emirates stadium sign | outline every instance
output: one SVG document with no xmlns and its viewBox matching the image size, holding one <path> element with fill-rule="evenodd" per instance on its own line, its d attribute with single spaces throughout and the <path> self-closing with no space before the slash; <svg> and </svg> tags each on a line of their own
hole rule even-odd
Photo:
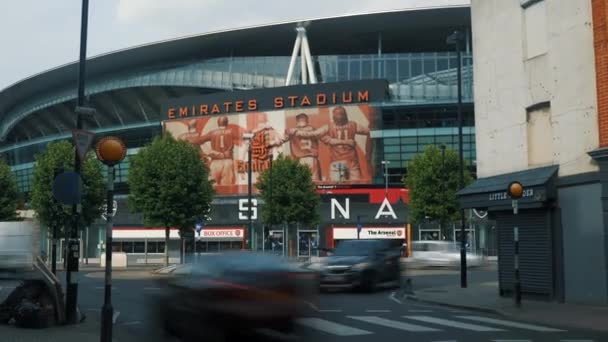
<svg viewBox="0 0 608 342">
<path fill-rule="evenodd" d="M 269 168 L 272 160 L 281 154 L 293 158 L 310 167 L 313 180 L 318 186 L 340 184 L 371 184 L 375 169 L 372 164 L 373 141 L 369 135 L 377 115 L 375 105 L 387 100 L 389 84 L 383 80 L 372 80 L 295 86 L 220 93 L 168 100 L 162 110 L 166 119 L 163 123 L 163 129 L 177 139 L 187 141 L 200 150 L 201 160 L 208 165 L 216 193 L 227 195 L 247 193 L 248 173 L 251 168 L 253 184 L 255 184 L 259 173 Z M 251 148 L 251 162 L 247 156 Z"/>
</svg>

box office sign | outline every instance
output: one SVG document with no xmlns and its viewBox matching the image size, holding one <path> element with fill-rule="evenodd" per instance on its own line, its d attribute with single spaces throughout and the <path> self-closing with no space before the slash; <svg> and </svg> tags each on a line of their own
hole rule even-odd
<svg viewBox="0 0 608 342">
<path fill-rule="evenodd" d="M 228 228 L 226 229 L 205 229 L 201 230 L 200 236 L 200 240 L 207 241 L 242 241 L 244 238 L 244 233 L 245 233 L 243 228 Z"/>
<path fill-rule="evenodd" d="M 364 227 L 361 231 L 359 239 L 405 239 L 405 227 L 374 227 L 366 228 Z M 338 240 L 357 239 L 357 227 L 351 227 L 343 228 L 334 228 L 333 232 L 333 236 L 334 240 Z"/>
</svg>

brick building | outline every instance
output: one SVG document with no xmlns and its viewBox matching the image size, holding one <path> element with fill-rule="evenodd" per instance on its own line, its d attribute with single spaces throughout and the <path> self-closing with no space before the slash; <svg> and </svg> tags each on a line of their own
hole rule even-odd
<svg viewBox="0 0 608 342">
<path fill-rule="evenodd" d="M 562 302 L 608 304 L 608 1 L 602 0 L 473 0 L 471 6 L 472 17 L 474 68 L 474 93 L 478 180 L 461 192 L 461 202 L 468 208 L 480 208 L 488 210 L 498 229 L 499 284 L 501 295 L 510 295 L 514 280 L 514 227 L 519 227 L 521 280 L 524 296 L 535 296 Z M 510 181 L 520 181 L 524 186 L 524 197 L 519 202 L 519 213 L 514 215 L 511 199 L 505 193 Z"/>
</svg>

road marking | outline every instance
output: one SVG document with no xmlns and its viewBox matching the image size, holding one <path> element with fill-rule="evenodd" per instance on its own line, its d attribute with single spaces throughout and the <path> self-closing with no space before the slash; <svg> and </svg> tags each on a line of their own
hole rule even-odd
<svg viewBox="0 0 608 342">
<path fill-rule="evenodd" d="M 161 288 L 157 287 L 145 287 L 142 289 L 147 290 L 161 290 Z"/>
<path fill-rule="evenodd" d="M 309 306 L 310 306 L 313 310 L 318 311 L 320 310 L 314 305 L 315 304 L 308 302 L 304 302 Z"/>
<path fill-rule="evenodd" d="M 474 316 L 456 316 L 456 317 L 464 319 L 493 324 L 517 328 L 530 330 L 540 332 L 564 332 L 564 330 L 557 329 L 541 326 L 529 324 L 521 323 L 490 318 L 486 317 Z"/>
<path fill-rule="evenodd" d="M 448 320 L 446 319 L 436 318 L 428 316 L 402 316 L 405 318 L 430 323 L 452 327 L 457 328 L 468 330 L 476 331 L 478 332 L 503 331 L 505 330 L 471 324 Z"/>
<path fill-rule="evenodd" d="M 368 335 L 373 333 L 365 330 L 359 329 L 344 325 L 321 319 L 317 318 L 302 318 L 295 321 L 299 324 L 306 326 L 310 328 L 316 329 L 330 334 L 341 336 L 347 336 Z"/>
<path fill-rule="evenodd" d="M 366 311 L 366 312 L 373 313 L 387 313 L 391 312 L 391 310 L 387 310 L 379 309 L 378 310 L 374 309 L 369 309 L 367 310 Z"/>
<path fill-rule="evenodd" d="M 141 322 L 139 321 L 131 321 L 133 322 L 128 322 L 121 324 L 124 326 L 134 325 L 141 324 Z"/>
<path fill-rule="evenodd" d="M 417 313 L 429 313 L 434 311 L 435 310 L 415 309 L 412 309 L 408 310 L 408 312 Z"/>
<path fill-rule="evenodd" d="M 379 317 L 371 316 L 347 316 L 349 318 L 369 323 L 391 328 L 413 332 L 436 332 L 441 330 L 433 328 L 396 321 L 385 319 Z"/>
<path fill-rule="evenodd" d="M 338 309 L 320 309 L 317 311 L 325 313 L 335 313 L 342 312 L 342 310 Z"/>
<path fill-rule="evenodd" d="M 115 311 L 113 315 L 112 322 L 113 320 L 113 324 L 115 324 L 117 320 L 118 316 L 119 318 L 120 313 L 119 311 Z"/>
<path fill-rule="evenodd" d="M 389 297 L 392 301 L 397 302 L 398 304 L 402 304 L 404 303 L 400 300 L 396 298 L 396 292 L 392 292 L 390 296 Z"/>
</svg>

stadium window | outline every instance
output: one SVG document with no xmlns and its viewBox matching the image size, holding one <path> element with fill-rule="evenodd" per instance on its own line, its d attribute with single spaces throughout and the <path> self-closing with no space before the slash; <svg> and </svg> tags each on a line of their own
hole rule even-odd
<svg viewBox="0 0 608 342">
<path fill-rule="evenodd" d="M 361 62 L 358 60 L 351 60 L 349 64 L 350 68 L 349 69 L 349 79 L 352 80 L 357 80 L 361 79 Z"/>
<path fill-rule="evenodd" d="M 362 60 L 361 63 L 361 79 L 372 79 L 374 74 L 373 70 L 372 69 L 372 62 L 369 60 Z"/>
<path fill-rule="evenodd" d="M 392 83 L 392 82 L 396 82 L 398 81 L 398 77 L 396 67 L 397 63 L 396 60 L 392 59 L 388 59 L 387 61 L 386 59 L 385 66 L 384 77 Z"/>
<path fill-rule="evenodd" d="M 411 77 L 410 64 L 410 59 L 408 58 L 400 58 L 398 62 L 398 75 L 399 81 L 402 81 L 410 78 Z"/>
<path fill-rule="evenodd" d="M 399 138 L 384 138 L 384 140 L 383 142 L 385 146 L 388 145 L 399 145 Z"/>
<path fill-rule="evenodd" d="M 406 152 L 417 152 L 418 150 L 418 145 L 402 145 L 401 150 L 401 151 Z"/>
<path fill-rule="evenodd" d="M 122 252 L 129 253 L 133 253 L 133 248 L 134 242 L 130 241 L 123 241 L 122 244 Z"/>
<path fill-rule="evenodd" d="M 421 75 L 423 73 L 422 66 L 422 60 L 418 58 L 411 60 L 411 77 L 413 77 Z"/>
<path fill-rule="evenodd" d="M 447 70 L 449 67 L 449 60 L 446 58 L 438 58 L 437 63 L 437 67 L 438 71 L 445 70 Z"/>
<path fill-rule="evenodd" d="M 400 161 L 400 154 L 398 153 L 385 153 L 384 156 L 384 160 L 396 161 Z"/>
<path fill-rule="evenodd" d="M 396 152 L 400 152 L 400 146 L 398 145 L 391 145 L 387 146 L 384 146 L 384 151 L 385 153 Z"/>
<path fill-rule="evenodd" d="M 134 242 L 134 247 L 133 245 L 134 251 L 134 253 L 145 253 L 145 242 L 141 241 L 137 241 L 139 242 Z"/>
<path fill-rule="evenodd" d="M 424 68 L 422 72 L 426 74 L 433 73 L 437 70 L 435 63 L 436 60 L 434 58 L 432 59 L 428 59 L 428 58 L 424 60 L 423 65 Z"/>
<path fill-rule="evenodd" d="M 433 136 L 422 136 L 418 137 L 418 143 L 421 144 L 434 144 L 435 142 L 435 137 Z"/>
</svg>

